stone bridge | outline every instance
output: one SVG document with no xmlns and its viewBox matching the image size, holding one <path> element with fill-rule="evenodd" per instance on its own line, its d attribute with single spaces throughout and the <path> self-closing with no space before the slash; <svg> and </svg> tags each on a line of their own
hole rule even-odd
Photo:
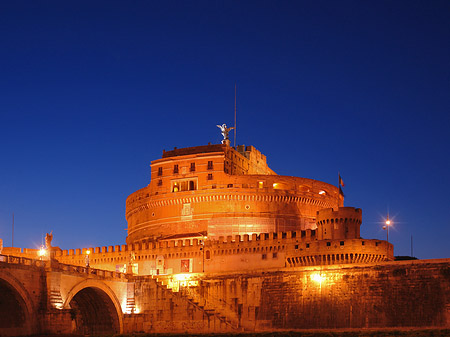
<svg viewBox="0 0 450 337">
<path fill-rule="evenodd" d="M 50 332 L 55 333 L 76 332 L 82 334 L 93 334 L 118 333 L 123 331 L 124 314 L 134 312 L 134 282 L 130 282 L 127 274 L 61 264 L 56 261 L 44 261 L 4 255 L 0 255 L 0 335 L 25 335 Z"/>
<path fill-rule="evenodd" d="M 65 334 L 74 333 L 84 335 L 112 335 L 117 333 L 140 332 L 198 332 L 229 331 L 237 328 L 224 317 L 180 292 L 175 292 L 169 287 L 151 276 L 145 277 L 122 273 L 60 263 L 56 260 L 39 260 L 0 254 L 0 336 L 20 336 L 42 334 Z M 137 297 L 141 298 L 137 304 Z"/>
</svg>

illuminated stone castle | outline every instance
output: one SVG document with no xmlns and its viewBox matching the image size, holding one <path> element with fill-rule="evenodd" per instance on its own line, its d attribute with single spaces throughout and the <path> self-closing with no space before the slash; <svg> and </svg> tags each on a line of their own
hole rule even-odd
<svg viewBox="0 0 450 337">
<path fill-rule="evenodd" d="M 360 238 L 361 208 L 346 207 L 339 187 L 311 179 L 278 175 L 268 167 L 265 156 L 252 146 L 232 148 L 226 140 L 221 144 L 163 151 L 162 158 L 151 162 L 151 180 L 149 185 L 131 194 L 126 201 L 126 218 L 128 222 L 128 234 L 124 245 L 63 250 L 51 246 L 52 234 L 46 236 L 47 250 L 27 249 L 5 247 L 0 256 L 0 293 L 6 297 L 0 307 L 0 335 L 25 335 L 33 333 L 53 333 L 104 334 L 146 332 L 195 332 L 266 331 L 293 329 L 375 328 L 415 326 L 450 327 L 450 259 L 422 261 L 394 261 L 393 246 L 384 240 Z"/>
<path fill-rule="evenodd" d="M 343 206 L 343 197 L 338 187 L 311 179 L 278 175 L 268 167 L 266 157 L 252 146 L 234 148 L 225 143 L 163 151 L 162 158 L 151 162 L 151 180 L 149 185 L 131 194 L 126 201 L 126 216 L 128 227 L 127 245 L 67 250 L 53 250 L 54 257 L 62 263 L 81 265 L 86 264 L 86 252 L 90 252 L 90 265 L 96 268 L 119 271 L 131 270 L 137 275 L 168 275 L 172 274 L 266 269 L 331 264 L 358 263 L 393 260 L 393 246 L 382 240 L 360 239 L 361 209 Z"/>
</svg>

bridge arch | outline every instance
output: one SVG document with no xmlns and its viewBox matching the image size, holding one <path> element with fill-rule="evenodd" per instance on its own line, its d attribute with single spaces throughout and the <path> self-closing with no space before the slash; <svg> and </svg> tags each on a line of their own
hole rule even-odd
<svg viewBox="0 0 450 337">
<path fill-rule="evenodd" d="M 64 308 L 74 310 L 74 317 L 76 325 L 76 329 L 78 333 L 87 334 L 111 334 L 123 332 L 123 315 L 119 300 L 112 289 L 102 282 L 93 280 L 84 280 L 73 287 L 68 293 L 64 304 Z"/>
<path fill-rule="evenodd" d="M 33 302 L 28 292 L 20 281 L 17 280 L 12 274 L 5 270 L 3 270 L 0 276 L 0 292 L 1 296 L 0 307 L 0 335 L 28 335 L 34 332 L 36 325 Z"/>
</svg>

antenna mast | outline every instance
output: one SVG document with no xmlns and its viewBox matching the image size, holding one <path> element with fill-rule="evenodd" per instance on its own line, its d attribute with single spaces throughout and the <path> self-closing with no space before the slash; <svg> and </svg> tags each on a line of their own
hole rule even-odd
<svg viewBox="0 0 450 337">
<path fill-rule="evenodd" d="M 236 150 L 236 110 L 237 112 L 236 105 L 236 81 L 235 84 L 235 101 L 234 118 L 234 147 Z"/>
</svg>

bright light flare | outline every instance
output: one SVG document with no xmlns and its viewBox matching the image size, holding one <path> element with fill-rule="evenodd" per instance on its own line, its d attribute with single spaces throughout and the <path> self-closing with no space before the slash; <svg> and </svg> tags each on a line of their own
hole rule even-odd
<svg viewBox="0 0 450 337">
<path fill-rule="evenodd" d="M 193 275 L 187 274 L 175 274 L 173 277 L 175 281 L 179 281 L 181 282 L 189 280 L 192 276 Z"/>
<path fill-rule="evenodd" d="M 46 256 L 47 252 L 47 250 L 43 247 L 41 247 L 38 252 L 38 256 L 42 258 L 42 257 Z"/>
<path fill-rule="evenodd" d="M 322 283 L 325 279 L 325 277 L 324 277 L 318 273 L 315 273 L 310 276 L 311 280 L 320 284 L 322 284 Z"/>
</svg>

